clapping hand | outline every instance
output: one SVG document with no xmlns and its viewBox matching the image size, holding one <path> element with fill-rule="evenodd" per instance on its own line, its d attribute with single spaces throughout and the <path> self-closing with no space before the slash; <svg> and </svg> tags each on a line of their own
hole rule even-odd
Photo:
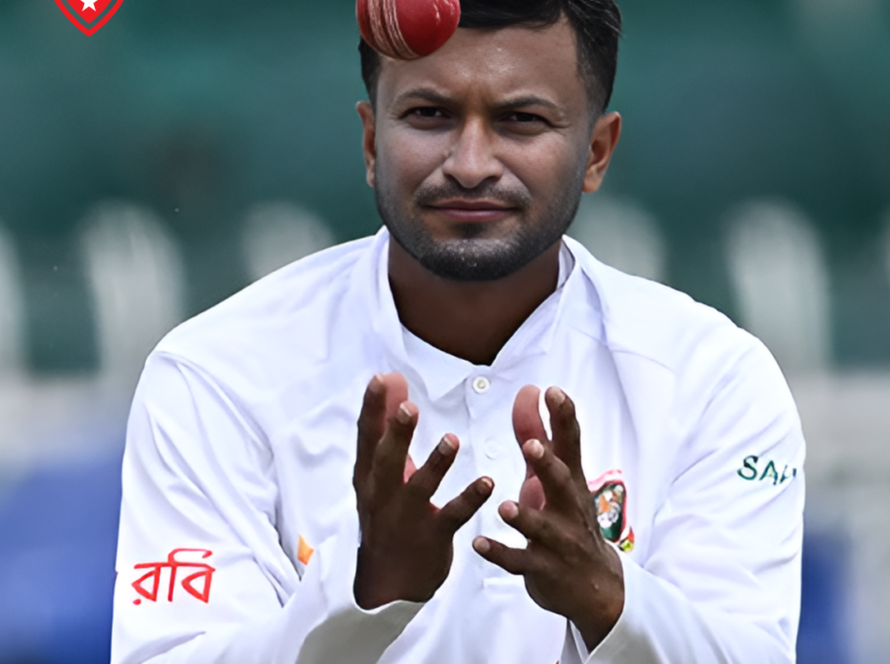
<svg viewBox="0 0 890 664">
<path fill-rule="evenodd" d="M 408 400 L 408 383 L 400 373 L 373 377 L 366 391 L 358 425 L 358 444 L 354 478 L 361 533 L 354 589 L 357 604 L 366 610 L 397 600 L 422 601 L 429 600 L 448 576 L 453 557 L 453 539 L 455 532 L 471 518 L 492 493 L 493 481 L 485 476 L 473 482 L 459 495 L 441 508 L 434 506 L 430 500 L 455 459 L 459 446 L 457 436 L 446 434 L 424 464 L 418 470 L 408 452 L 418 418 L 418 408 Z"/>
<path fill-rule="evenodd" d="M 527 473 L 517 502 L 507 501 L 499 506 L 499 515 L 528 539 L 528 546 L 523 549 L 510 548 L 486 537 L 477 537 L 472 544 L 480 555 L 511 573 L 523 575 L 529 595 L 543 608 L 565 616 L 575 624 L 591 650 L 603 640 L 620 617 L 624 604 L 624 583 L 621 563 L 617 553 L 605 540 L 601 532 L 581 464 L 581 435 L 573 402 L 559 388 L 551 387 L 544 396 L 550 417 L 552 440 L 548 439 L 538 409 L 540 390 L 532 385 L 521 389 L 514 402 L 513 427 L 527 464 Z"/>
</svg>

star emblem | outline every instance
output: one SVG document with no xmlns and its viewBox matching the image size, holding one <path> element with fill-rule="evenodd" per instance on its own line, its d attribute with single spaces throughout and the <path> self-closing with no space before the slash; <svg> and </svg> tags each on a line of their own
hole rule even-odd
<svg viewBox="0 0 890 664">
<path fill-rule="evenodd" d="M 80 0 L 83 4 L 83 8 L 84 12 L 87 8 L 93 9 L 91 10 L 96 11 L 95 4 L 100 0 Z"/>
</svg>

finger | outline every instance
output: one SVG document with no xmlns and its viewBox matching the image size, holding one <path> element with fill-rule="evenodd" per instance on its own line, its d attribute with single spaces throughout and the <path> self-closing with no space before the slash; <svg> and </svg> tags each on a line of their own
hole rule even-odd
<svg viewBox="0 0 890 664">
<path fill-rule="evenodd" d="M 517 441 L 521 447 L 529 439 L 536 439 L 542 441 L 547 441 L 547 434 L 540 416 L 539 405 L 540 389 L 532 385 L 527 385 L 521 388 L 515 399 L 512 414 L 513 426 Z M 527 477 L 531 475 L 531 469 L 527 467 Z"/>
<path fill-rule="evenodd" d="M 516 549 L 508 547 L 499 542 L 481 536 L 475 538 L 473 542 L 473 548 L 479 555 L 508 572 L 515 575 L 521 575 L 532 571 L 530 554 L 527 549 Z"/>
<path fill-rule="evenodd" d="M 553 437 L 552 446 L 555 455 L 567 465 L 576 481 L 581 480 L 586 486 L 581 461 L 580 430 L 573 401 L 559 387 L 550 387 L 545 394 L 545 402 L 549 411 Z"/>
<path fill-rule="evenodd" d="M 458 496 L 449 502 L 439 510 L 437 518 L 447 532 L 452 535 L 469 520 L 488 499 L 492 492 L 494 485 L 493 481 L 487 477 L 482 477 L 471 484 Z"/>
<path fill-rule="evenodd" d="M 430 455 L 425 464 L 412 475 L 406 484 L 416 495 L 420 500 L 429 501 L 439 486 L 444 476 L 452 465 L 459 446 L 459 440 L 452 434 L 446 434 Z"/>
<path fill-rule="evenodd" d="M 375 451 L 385 431 L 387 419 L 395 415 L 400 404 L 407 399 L 408 389 L 406 379 L 400 373 L 375 374 L 366 389 L 358 421 L 358 444 L 354 479 L 361 482 L 371 471 Z"/>
<path fill-rule="evenodd" d="M 402 486 L 404 481 L 409 448 L 417 422 L 418 411 L 416 406 L 409 401 L 405 401 L 399 407 L 395 415 L 387 421 L 386 429 L 375 451 L 371 472 L 374 483 L 375 493 L 381 496 L 389 494 Z"/>
<path fill-rule="evenodd" d="M 355 468 L 355 479 L 360 482 L 367 476 L 371 469 L 375 450 L 384 430 L 384 420 L 386 401 L 386 387 L 382 376 L 378 374 L 373 377 L 366 389 L 358 421 L 358 431 L 357 452 Z"/>
<path fill-rule="evenodd" d="M 547 504 L 566 506 L 571 503 L 571 497 L 575 489 L 571 472 L 566 464 L 554 454 L 553 450 L 546 447 L 538 440 L 530 440 L 523 446 L 522 450 L 528 464 L 540 481 Z"/>
<path fill-rule="evenodd" d="M 552 521 L 541 511 L 524 507 L 512 501 L 506 501 L 499 506 L 498 511 L 503 520 L 522 534 L 529 540 L 538 542 L 548 546 L 553 544 L 555 532 Z"/>
</svg>

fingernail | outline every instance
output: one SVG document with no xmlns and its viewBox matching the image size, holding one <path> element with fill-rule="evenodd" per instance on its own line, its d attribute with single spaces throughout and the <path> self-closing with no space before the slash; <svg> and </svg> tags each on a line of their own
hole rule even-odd
<svg viewBox="0 0 890 664">
<path fill-rule="evenodd" d="M 544 454 L 544 448 L 540 441 L 533 439 L 528 442 L 527 447 L 527 454 L 531 457 L 535 459 L 540 459 Z"/>
<path fill-rule="evenodd" d="M 453 443 L 446 434 L 441 440 L 438 446 L 438 450 L 440 454 L 447 455 L 453 453 L 455 447 Z"/>
<path fill-rule="evenodd" d="M 492 480 L 487 477 L 482 477 L 479 483 L 480 488 L 483 493 L 489 493 L 493 490 L 494 484 Z"/>
<path fill-rule="evenodd" d="M 502 517 L 506 520 L 511 520 L 515 518 L 518 514 L 518 507 L 515 503 L 511 501 L 506 502 L 502 503 L 499 510 Z"/>
<path fill-rule="evenodd" d="M 481 536 L 473 539 L 473 547 L 478 553 L 483 554 L 487 553 L 490 549 L 490 545 L 487 539 Z"/>
<path fill-rule="evenodd" d="M 399 408 L 397 415 L 397 419 L 402 425 L 407 424 L 411 421 L 412 415 L 410 411 L 407 407 L 405 403 L 402 403 Z"/>
<path fill-rule="evenodd" d="M 556 405 L 559 406 L 566 400 L 567 396 L 563 390 L 558 387 L 554 387 L 554 397 Z"/>
</svg>

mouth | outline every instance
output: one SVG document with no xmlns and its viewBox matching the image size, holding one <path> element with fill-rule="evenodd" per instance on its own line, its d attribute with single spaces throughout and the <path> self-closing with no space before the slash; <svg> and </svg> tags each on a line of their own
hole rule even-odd
<svg viewBox="0 0 890 664">
<path fill-rule="evenodd" d="M 477 223 L 497 221 L 503 219 L 516 212 L 517 208 L 493 201 L 453 199 L 436 203 L 425 207 L 452 221 L 468 223 Z"/>
</svg>

